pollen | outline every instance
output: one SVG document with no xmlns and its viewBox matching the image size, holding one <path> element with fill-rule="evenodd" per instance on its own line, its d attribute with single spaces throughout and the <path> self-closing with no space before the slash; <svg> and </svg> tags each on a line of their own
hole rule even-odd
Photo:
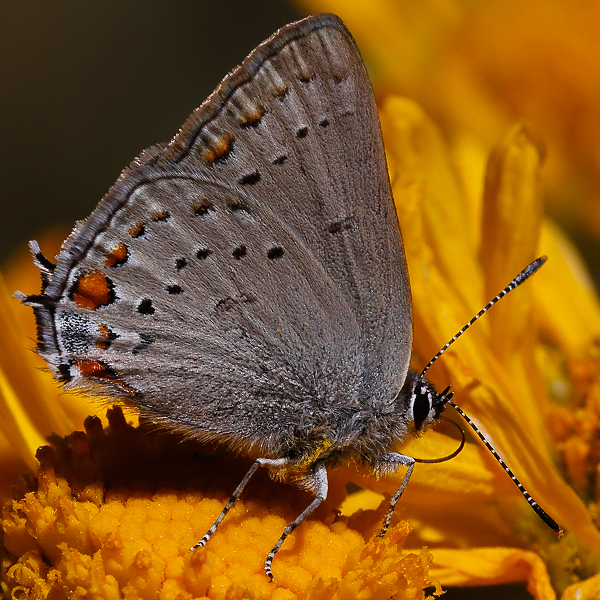
<svg viewBox="0 0 600 600">
<path fill-rule="evenodd" d="M 323 438 L 312 451 L 303 457 L 298 468 L 302 470 L 311 466 L 320 458 L 322 458 L 332 446 L 333 444 L 329 439 Z"/>
</svg>

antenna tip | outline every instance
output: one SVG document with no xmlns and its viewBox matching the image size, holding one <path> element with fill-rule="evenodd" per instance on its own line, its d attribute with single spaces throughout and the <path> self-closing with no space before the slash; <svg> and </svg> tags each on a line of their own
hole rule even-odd
<svg viewBox="0 0 600 600">
<path fill-rule="evenodd" d="M 553 531 L 557 535 L 558 539 L 563 539 L 564 535 L 564 532 L 562 528 L 559 527 Z"/>
<path fill-rule="evenodd" d="M 532 262 L 527 268 L 527 271 L 529 268 L 533 272 L 537 271 L 548 259 L 547 255 L 542 255 Z"/>
<path fill-rule="evenodd" d="M 547 260 L 549 258 L 545 255 L 538 258 L 531 263 L 517 276 L 513 282 L 517 282 L 518 281 L 517 285 L 524 281 L 539 270 Z"/>
</svg>

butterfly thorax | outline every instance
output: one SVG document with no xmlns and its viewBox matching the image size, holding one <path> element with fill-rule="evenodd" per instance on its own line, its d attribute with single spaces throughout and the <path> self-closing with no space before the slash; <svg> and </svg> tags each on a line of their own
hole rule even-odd
<svg viewBox="0 0 600 600">
<path fill-rule="evenodd" d="M 291 460 L 286 470 L 286 476 L 291 473 L 295 479 L 302 480 L 305 475 L 309 476 L 318 464 L 323 464 L 329 467 L 354 464 L 357 468 L 370 470 L 380 474 L 390 471 L 388 452 L 396 452 L 398 443 L 403 441 L 409 434 L 419 435 L 437 421 L 445 406 L 446 396 L 436 391 L 433 384 L 411 369 L 401 390 L 393 401 L 372 406 L 367 410 L 359 410 L 349 417 L 298 431 L 291 442 L 285 457 Z"/>
</svg>

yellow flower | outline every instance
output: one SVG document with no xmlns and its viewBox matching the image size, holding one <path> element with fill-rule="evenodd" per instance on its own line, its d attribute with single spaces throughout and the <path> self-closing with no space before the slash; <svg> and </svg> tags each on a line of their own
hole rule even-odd
<svg viewBox="0 0 600 600">
<path fill-rule="evenodd" d="M 404 520 L 394 524 L 386 538 L 374 538 L 391 495 L 398 487 L 401 474 L 379 480 L 346 469 L 332 472 L 328 502 L 289 539 L 274 563 L 276 582 L 270 586 L 262 568 L 265 555 L 286 525 L 308 503 L 306 494 L 270 481 L 265 474 L 252 484 L 207 547 L 191 553 L 186 549 L 204 533 L 249 465 L 246 459 L 232 456 L 213 460 L 194 454 L 195 447 L 143 426 L 139 430 L 127 425 L 119 411 L 111 413 L 107 432 L 94 417 L 86 422 L 86 433 L 52 439 L 52 448 L 37 453 L 42 465 L 36 487 L 10 502 L 2 517 L 5 534 L 4 589 L 27 591 L 40 598 L 51 589 L 65 597 L 90 592 L 109 599 L 125 593 L 132 597 L 178 596 L 308 598 L 375 597 L 420 597 L 425 586 L 526 582 L 534 598 L 545 599 L 573 584 L 564 597 L 591 598 L 597 582 L 587 578 L 599 570 L 596 500 L 586 505 L 566 480 L 577 488 L 598 480 L 594 458 L 598 416 L 600 307 L 574 251 L 555 226 L 542 218 L 539 182 L 542 152 L 526 126 L 516 125 L 488 160 L 485 189 L 478 197 L 473 179 L 484 160 L 469 149 L 457 149 L 453 160 L 433 122 L 412 101 L 392 96 L 380 108 L 389 164 L 409 264 L 415 309 L 414 366 L 421 366 L 536 254 L 548 253 L 550 261 L 533 279 L 495 307 L 436 364 L 430 374 L 439 385 L 454 384 L 457 402 L 475 419 L 539 503 L 567 530 L 566 539 L 559 542 L 541 523 L 486 449 L 473 442 L 454 460 L 436 465 L 419 465 L 396 512 L 411 521 L 413 532 Z M 428 458 L 443 456 L 455 449 L 456 439 L 433 431 L 402 446 L 405 453 Z M 350 480 L 374 491 L 357 493 L 343 504 L 344 485 Z M 30 402 L 29 389 L 13 386 L 24 407 Z M 598 482 L 583 491 L 597 495 Z M 335 518 L 335 508 L 342 505 L 342 517 Z"/>
<path fill-rule="evenodd" d="M 295 0 L 307 12 L 333 12 L 342 17 L 368 59 L 378 93 L 400 93 L 418 101 L 452 140 L 472 139 L 488 148 L 495 144 L 515 120 L 525 119 L 543 134 L 549 150 L 545 173 L 546 199 L 553 214 L 572 224 L 574 233 L 600 235 L 600 161 L 597 156 L 600 145 L 600 104 L 597 99 L 600 86 L 600 21 L 597 1 L 532 0 L 524 3 L 517 0 L 438 0 L 434 1 L 392 0 Z"/>
<path fill-rule="evenodd" d="M 490 157 L 472 137 L 457 135 L 449 149 L 434 123 L 412 101 L 388 95 L 380 108 L 389 164 L 409 265 L 415 309 L 414 367 L 422 367 L 438 349 L 537 254 L 551 257 L 539 274 L 504 300 L 452 347 L 428 374 L 442 387 L 452 382 L 456 400 L 478 423 L 534 497 L 568 532 L 560 543 L 541 523 L 486 449 L 472 439 L 457 459 L 437 465 L 418 465 L 386 538 L 373 538 L 403 473 L 379 480 L 345 469 L 331 473 L 330 498 L 288 540 L 274 562 L 275 584 L 269 584 L 263 570 L 264 557 L 284 528 L 306 505 L 308 496 L 294 488 L 271 482 L 263 472 L 249 487 L 209 545 L 192 553 L 187 550 L 206 530 L 248 467 L 248 460 L 234 456 L 211 460 L 197 453 L 197 447 L 153 430 L 149 423 L 130 427 L 118 410 L 109 414 L 109 429 L 92 417 L 85 422 L 86 432 L 52 438 L 51 445 L 38 452 L 41 468 L 36 481 L 10 501 L 3 512 L 4 545 L 2 583 L 4 594 L 63 597 L 211 597 L 320 598 L 423 597 L 425 586 L 525 582 L 535 599 L 565 598 L 592 599 L 600 586 L 598 436 L 600 412 L 600 306 L 576 253 L 557 227 L 543 217 L 539 178 L 544 152 L 529 126 L 512 126 Z M 64 434 L 83 421 L 75 399 L 68 405 L 44 377 L 34 372 L 9 307 L 2 310 L 2 419 L 8 441 L 1 450 L 0 489 L 6 490 L 20 467 L 33 465 L 32 451 L 51 430 Z M 402 446 L 405 453 L 424 458 L 446 456 L 457 446 L 453 436 L 434 431 Z M 481 106 L 469 114 L 485 139 L 490 107 Z M 345 485 L 350 480 L 365 488 L 343 501 Z M 416 81 L 420 62 L 409 65 Z M 9 289 L 27 289 L 27 285 L 11 283 Z"/>
</svg>

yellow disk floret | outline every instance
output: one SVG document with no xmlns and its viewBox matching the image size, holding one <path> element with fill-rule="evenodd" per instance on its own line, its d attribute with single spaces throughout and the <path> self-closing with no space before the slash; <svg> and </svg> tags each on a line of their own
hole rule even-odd
<svg viewBox="0 0 600 600">
<path fill-rule="evenodd" d="M 32 489 L 7 502 L 3 513 L 4 547 L 2 585 L 5 596 L 37 598 L 223 598 L 319 598 L 424 597 L 423 588 L 433 585 L 428 575 L 430 556 L 427 549 L 408 554 L 401 549 L 410 529 L 406 521 L 391 529 L 387 538 L 365 541 L 360 531 L 350 528 L 331 506 L 324 506 L 313 519 L 309 519 L 291 536 L 273 564 L 276 581 L 270 584 L 263 568 L 265 557 L 285 527 L 310 502 L 310 494 L 269 479 L 266 473 L 258 474 L 206 547 L 192 551 L 188 548 L 205 533 L 247 467 L 247 460 L 234 456 L 215 458 L 200 454 L 198 446 L 143 425 L 136 428 L 127 424 L 120 409 L 109 413 L 110 428 L 104 429 L 96 417 L 86 420 L 86 432 L 77 432 L 65 438 L 56 438 L 37 452 L 41 467 Z"/>
</svg>

